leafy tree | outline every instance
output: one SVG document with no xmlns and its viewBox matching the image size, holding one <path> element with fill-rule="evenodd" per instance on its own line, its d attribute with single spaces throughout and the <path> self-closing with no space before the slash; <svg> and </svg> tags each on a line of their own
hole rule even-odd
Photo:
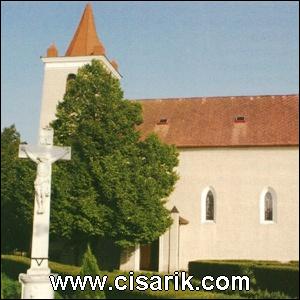
<svg viewBox="0 0 300 300">
<path fill-rule="evenodd" d="M 7 252 L 17 248 L 21 250 L 29 250 L 30 241 L 31 241 L 33 207 L 34 197 L 34 190 L 33 185 L 35 173 L 35 168 L 34 163 L 29 160 L 18 159 L 18 149 L 20 142 L 20 136 L 14 125 L 13 125 L 1 131 L 1 252 Z"/>
<path fill-rule="evenodd" d="M 51 230 L 55 235 L 77 240 L 79 244 L 89 240 L 93 237 L 101 237 L 113 240 L 115 244 L 121 247 L 132 246 L 136 243 L 146 243 L 151 242 L 160 236 L 171 224 L 170 212 L 163 206 L 177 179 L 177 175 L 174 169 L 178 163 L 178 155 L 175 147 L 164 144 L 153 134 L 142 140 L 136 126 L 142 123 L 142 109 L 140 104 L 123 99 L 123 94 L 119 81 L 111 76 L 104 68 L 99 61 L 93 60 L 90 65 L 86 65 L 79 70 L 75 79 L 68 82 L 66 93 L 63 100 L 59 104 L 57 108 L 57 119 L 51 124 L 55 131 L 56 144 L 72 146 L 72 160 L 67 162 L 59 162 L 53 166 L 52 226 Z"/>
</svg>

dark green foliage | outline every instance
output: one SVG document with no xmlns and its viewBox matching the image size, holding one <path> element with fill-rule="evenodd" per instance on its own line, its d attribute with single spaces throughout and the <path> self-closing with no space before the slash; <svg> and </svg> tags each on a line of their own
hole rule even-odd
<svg viewBox="0 0 300 300">
<path fill-rule="evenodd" d="M 97 242 L 92 244 L 93 253 L 95 253 L 95 255 L 99 264 L 100 265 L 102 270 L 105 270 L 112 271 L 116 269 L 119 269 L 120 264 L 121 250 L 123 250 L 118 247 L 116 247 L 113 240 L 109 240 L 104 238 L 99 238 L 101 239 L 97 239 Z"/>
<path fill-rule="evenodd" d="M 290 296 L 281 292 L 268 292 L 270 291 L 260 289 L 240 292 L 239 291 L 233 292 L 228 291 L 220 292 L 221 291 L 215 292 L 201 291 L 197 292 L 193 291 L 175 291 L 171 286 L 170 291 L 154 292 L 150 290 L 144 291 L 140 291 L 136 290 L 132 291 L 128 290 L 123 291 L 119 291 L 115 289 L 111 291 L 106 289 L 105 293 L 109 299 L 187 299 L 195 298 L 200 299 L 238 299 L 242 298 L 255 299 L 290 299 Z M 7 255 L 3 255 L 1 258 L 2 271 L 16 281 L 20 272 L 24 273 L 30 265 L 30 258 Z M 49 265 L 53 273 L 59 274 L 63 276 L 69 275 L 76 276 L 81 272 L 79 267 L 50 262 Z M 127 272 L 116 271 L 112 272 L 105 272 L 108 276 L 108 284 L 106 287 L 107 289 L 108 285 L 113 286 L 114 278 L 119 275 L 129 275 L 125 273 Z M 56 293 L 56 298 L 71 299 L 76 297 L 75 293 L 70 290 L 58 293 Z M 158 275 L 158 273 L 146 272 L 135 272 L 135 276 L 141 275 L 145 275 L 149 277 L 152 275 Z M 261 265 L 261 263 L 253 260 L 252 265 Z M 195 285 L 199 286 L 199 280 L 193 279 Z M 293 264 L 296 269 L 298 264 Z M 214 261 L 214 265 L 218 263 L 218 261 Z M 222 264 L 225 262 L 219 262 Z M 292 264 L 287 264 L 288 266 Z"/>
<path fill-rule="evenodd" d="M 96 275 L 101 276 L 100 270 L 98 266 L 97 261 L 91 250 L 89 244 L 83 258 L 82 265 L 80 271 L 80 276 L 82 277 L 86 275 L 91 275 L 94 279 Z M 72 298 L 77 299 L 106 299 L 104 291 L 102 291 L 96 288 L 94 292 L 89 285 L 87 285 L 84 291 L 77 290 L 73 295 Z"/>
<path fill-rule="evenodd" d="M 278 291 L 284 292 L 286 294 L 299 297 L 299 268 L 292 267 L 270 266 L 255 266 L 253 269 L 256 279 L 261 289 L 266 289 L 273 292 Z"/>
<path fill-rule="evenodd" d="M 94 256 L 89 245 L 88 245 L 87 249 L 83 257 L 82 265 L 80 270 L 80 274 L 81 276 L 88 275 L 94 276 L 96 275 L 100 275 L 100 269 L 99 269 L 96 257 Z"/>
<path fill-rule="evenodd" d="M 30 266 L 30 258 L 12 255 L 1 255 L 1 267 L 3 272 L 11 278 L 17 280 L 20 273 L 26 273 L 27 270 Z M 49 266 L 52 272 L 52 273 L 56 273 L 61 275 L 64 276 L 70 275 L 74 276 L 79 275 L 80 271 L 80 267 L 72 266 L 53 262 L 49 262 Z"/>
<path fill-rule="evenodd" d="M 269 292 L 280 292 L 293 297 L 299 297 L 299 265 L 295 263 L 282 264 L 278 262 L 235 261 L 194 261 L 189 263 L 189 273 L 197 278 L 202 278 L 203 276 L 210 275 L 215 277 L 223 275 L 228 277 L 241 275 L 240 276 L 246 275 L 250 277 L 250 288 L 261 290 L 260 292 L 267 290 Z"/>
<path fill-rule="evenodd" d="M 1 249 L 2 253 L 8 252 L 17 249 L 25 251 L 28 251 L 30 243 L 32 227 L 32 220 L 34 196 L 34 188 L 33 184 L 35 176 L 35 172 L 36 168 L 35 164 L 28 159 L 18 159 L 18 149 L 20 142 L 20 136 L 13 124 L 11 127 L 3 129 L 1 133 Z"/>
<path fill-rule="evenodd" d="M 20 284 L 16 281 L 11 279 L 5 274 L 1 272 L 1 299 L 20 299 L 21 293 L 21 288 Z"/>
<path fill-rule="evenodd" d="M 64 99 L 57 107 L 57 119 L 51 124 L 55 131 L 56 143 L 72 147 L 72 160 L 67 162 L 58 162 L 53 168 L 53 188 L 52 201 L 51 232 L 57 236 L 67 238 L 77 243 L 84 243 L 95 237 L 101 237 L 111 240 L 120 247 L 132 246 L 136 243 L 148 243 L 158 238 L 172 224 L 169 212 L 164 206 L 165 201 L 172 190 L 177 178 L 174 168 L 178 163 L 176 147 L 164 145 L 156 136 L 152 135 L 142 141 L 136 128 L 142 121 L 141 107 L 138 103 L 134 103 L 124 99 L 119 81 L 108 74 L 99 61 L 94 60 L 91 64 L 79 69 L 76 79 L 69 81 Z"/>
<path fill-rule="evenodd" d="M 6 256 L 5 258 L 1 257 L 1 270 L 8 276 L 13 279 L 18 279 L 19 274 L 22 273 L 26 273 L 26 271 L 30 266 L 30 261 L 28 258 L 22 257 L 20 258 L 22 259 L 17 259 L 18 257 L 9 255 L 8 259 Z"/>
</svg>

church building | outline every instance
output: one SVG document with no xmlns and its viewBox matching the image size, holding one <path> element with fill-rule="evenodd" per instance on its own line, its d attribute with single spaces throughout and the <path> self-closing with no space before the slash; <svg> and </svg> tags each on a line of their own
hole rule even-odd
<svg viewBox="0 0 300 300">
<path fill-rule="evenodd" d="M 299 95 L 269 95 L 156 99 L 133 99 L 142 103 L 144 123 L 138 127 L 144 137 L 154 131 L 165 143 L 177 145 L 179 153 L 179 164 L 177 168 L 180 177 L 166 205 L 170 211 L 174 222 L 164 235 L 149 245 L 139 245 L 122 253 L 120 260 L 120 270 L 153 270 L 164 272 L 187 269 L 188 263 L 194 260 L 273 260 L 285 262 L 299 259 L 299 168 L 299 141 L 298 137 L 299 119 L 298 107 L 299 103 Z M 104 47 L 97 34 L 91 5 L 87 4 L 75 34 L 64 56 L 59 56 L 54 44 L 48 48 L 46 57 L 42 57 L 44 72 L 40 127 L 46 127 L 55 117 L 55 112 L 59 99 L 63 99 L 67 80 L 76 74 L 79 68 L 95 59 L 100 60 L 107 70 L 116 78 L 122 80 L 116 61 L 108 59 Z"/>
</svg>

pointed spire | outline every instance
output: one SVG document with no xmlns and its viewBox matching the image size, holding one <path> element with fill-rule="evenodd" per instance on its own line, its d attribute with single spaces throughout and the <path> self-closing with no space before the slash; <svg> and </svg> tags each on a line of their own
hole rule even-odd
<svg viewBox="0 0 300 300">
<path fill-rule="evenodd" d="M 96 30 L 93 13 L 91 4 L 89 2 L 86 6 L 80 22 L 73 38 L 65 55 L 66 56 L 78 56 L 101 55 L 105 55 L 105 49 L 103 45 L 98 37 Z"/>
<path fill-rule="evenodd" d="M 55 44 L 54 45 L 54 41 L 47 49 L 47 57 L 57 57 L 58 55 L 58 51 Z"/>
<path fill-rule="evenodd" d="M 176 206 L 174 206 L 171 211 L 171 213 L 179 213 L 179 212 Z"/>
</svg>

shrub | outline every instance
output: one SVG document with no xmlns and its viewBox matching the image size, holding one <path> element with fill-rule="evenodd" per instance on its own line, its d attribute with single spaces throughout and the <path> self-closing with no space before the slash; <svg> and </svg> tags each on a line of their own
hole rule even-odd
<svg viewBox="0 0 300 300">
<path fill-rule="evenodd" d="M 30 259 L 25 257 L 21 257 L 10 255 L 1 255 L 1 269 L 6 275 L 12 279 L 18 280 L 18 277 L 20 273 L 26 273 L 26 270 L 29 268 L 30 264 Z"/>
<path fill-rule="evenodd" d="M 20 256 L 8 255 L 1 255 L 1 263 L 2 269 L 9 277 L 17 280 L 20 273 L 26 273 L 27 270 L 30 266 L 30 258 Z M 62 276 L 70 275 L 74 276 L 78 275 L 80 271 L 80 267 L 68 265 L 63 264 L 54 262 L 49 262 L 49 268 L 51 269 L 52 273 L 57 273 L 61 275 Z"/>
<path fill-rule="evenodd" d="M 95 279 L 95 276 L 101 276 L 100 270 L 98 266 L 96 258 L 93 254 L 91 250 L 89 244 L 83 258 L 82 265 L 80 271 L 80 276 L 82 277 L 87 275 L 91 276 Z M 91 285 L 87 285 L 84 290 L 85 291 L 82 291 L 78 289 L 77 290 L 74 294 L 74 298 L 77 299 L 106 299 L 104 291 L 101 291 L 97 286 L 96 290 L 92 290 L 90 286 Z"/>
<path fill-rule="evenodd" d="M 295 296 L 299 297 L 299 269 L 289 266 L 270 266 L 264 265 L 266 266 L 255 266 L 253 269 L 259 288 L 264 290 L 265 289 L 271 292 L 281 292 L 294 297 Z"/>
<path fill-rule="evenodd" d="M 291 298 L 291 294 L 286 294 L 281 291 L 269 291 L 258 286 L 253 290 L 253 283 L 249 284 L 252 288 L 250 291 L 222 291 L 174 291 L 172 283 L 169 291 L 159 291 L 155 292 L 151 291 L 131 291 L 127 290 L 123 291 L 118 291 L 117 289 L 109 290 L 108 285 L 112 286 L 114 281 L 115 277 L 122 274 L 126 276 L 126 272 L 119 271 L 107 272 L 108 279 L 105 293 L 109 299 L 181 299 L 185 298 L 210 299 L 237 299 L 241 298 L 262 299 L 284 299 Z M 30 267 L 30 258 L 20 257 L 10 255 L 1 255 L 2 271 L 12 278 L 16 280 L 14 283 L 9 282 L 9 285 L 17 287 L 9 290 L 20 292 L 20 285 L 17 280 L 18 276 L 20 272 L 24 273 Z M 89 268 L 83 267 L 84 260 L 81 268 L 79 267 L 50 262 L 49 265 L 53 273 L 57 273 L 63 276 L 70 275 L 75 276 L 83 273 Z M 89 298 L 94 297 L 97 292 L 91 291 L 89 296 L 84 292 L 80 295 L 69 289 L 70 290 L 55 292 L 55 299 L 68 299 Z M 255 270 L 249 266 L 266 266 L 266 262 L 251 262 L 239 261 L 242 266 L 240 275 L 246 275 L 252 278 Z M 298 272 L 298 263 L 284 265 L 273 262 L 269 266 L 279 268 L 280 265 L 283 268 L 290 267 Z M 99 268 L 89 263 L 92 261 L 97 262 L 92 258 L 87 265 L 97 274 Z M 5 279 L 2 282 L 2 288 L 1 293 L 6 295 L 5 299 L 10 297 L 4 293 L 7 285 Z M 218 272 L 208 274 L 205 269 L 201 269 L 200 275 L 210 275 L 215 277 Z M 201 282 L 194 277 L 193 284 L 199 286 Z M 147 273 L 147 276 L 156 275 L 163 275 L 158 273 Z M 135 276 L 145 274 L 145 272 L 135 272 Z M 17 298 L 20 296 L 12 294 L 11 298 Z M 209 263 L 217 265 L 217 260 Z M 218 268 L 213 269 L 210 264 L 210 270 L 218 270 Z M 224 260 L 218 264 L 225 264 Z M 8 274 L 16 274 L 12 277 Z M 238 264 L 232 261 L 231 264 Z M 227 266 L 222 266 L 223 270 Z M 9 277 L 8 280 L 12 281 Z M 201 278 L 201 276 L 196 277 Z"/>
<path fill-rule="evenodd" d="M 21 295 L 21 287 L 20 283 L 9 278 L 6 274 L 2 273 L 1 274 L 1 299 L 19 299 Z"/>
<path fill-rule="evenodd" d="M 250 279 L 250 287 L 255 290 L 266 290 L 272 293 L 283 293 L 292 297 L 299 297 L 299 265 L 295 262 L 286 264 L 282 264 L 278 262 L 267 262 L 245 261 L 194 261 L 189 263 L 189 273 L 197 278 L 201 278 L 207 275 L 213 276 L 215 278 L 222 275 L 228 277 L 241 275 L 239 276 L 247 275 Z"/>
</svg>

